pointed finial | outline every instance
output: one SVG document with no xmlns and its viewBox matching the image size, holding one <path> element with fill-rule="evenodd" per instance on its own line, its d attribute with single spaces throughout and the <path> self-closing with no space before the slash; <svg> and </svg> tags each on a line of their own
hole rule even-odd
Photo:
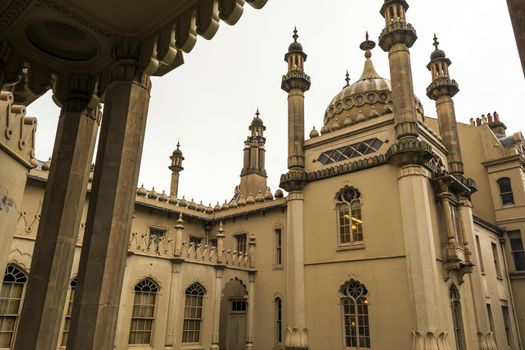
<svg viewBox="0 0 525 350">
<path fill-rule="evenodd" d="M 348 70 L 346 70 L 346 76 L 345 80 L 346 82 L 346 86 L 349 86 L 350 84 L 350 79 Z"/>
<path fill-rule="evenodd" d="M 177 145 L 176 144 L 177 147 L 177 151 L 180 147 L 180 140 L 178 140 Z"/>
<path fill-rule="evenodd" d="M 370 40 L 369 39 L 369 34 L 367 30 L 365 36 L 366 41 Z"/>
<path fill-rule="evenodd" d="M 369 40 L 369 35 L 367 30 L 365 36 L 365 41 L 360 44 L 360 46 L 361 50 L 365 51 L 365 56 L 366 58 L 370 58 L 372 54 L 371 55 L 371 51 L 376 45 L 375 41 Z"/>
<path fill-rule="evenodd" d="M 435 33 L 434 32 L 434 36 L 433 40 L 434 40 L 433 46 L 435 46 L 435 50 L 438 50 L 439 42 L 437 37 Z"/>
<path fill-rule="evenodd" d="M 293 30 L 294 35 L 293 36 L 294 42 L 297 42 L 298 37 L 299 37 L 297 33 L 298 33 L 297 28 L 298 27 L 294 26 L 294 32 Z"/>
<path fill-rule="evenodd" d="M 256 111 L 255 116 L 258 120 L 259 119 L 260 111 L 259 113 L 259 109 L 258 105 Z"/>
</svg>

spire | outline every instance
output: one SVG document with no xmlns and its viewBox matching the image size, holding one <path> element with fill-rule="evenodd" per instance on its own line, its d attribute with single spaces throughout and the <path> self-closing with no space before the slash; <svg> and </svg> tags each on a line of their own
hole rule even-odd
<svg viewBox="0 0 525 350">
<path fill-rule="evenodd" d="M 435 48 L 435 50 L 438 50 L 439 43 L 438 39 L 436 35 L 436 33 L 434 33 L 434 39 L 433 37 L 434 42 L 433 45 Z"/>
<path fill-rule="evenodd" d="M 349 86 L 350 84 L 350 82 L 351 78 L 350 80 L 348 69 L 346 71 L 346 79 L 345 77 L 346 85 L 344 86 Z"/>
<path fill-rule="evenodd" d="M 297 41 L 298 37 L 299 37 L 297 33 L 298 33 L 297 28 L 298 27 L 294 26 L 294 30 L 293 33 L 294 33 L 292 37 L 293 37 L 295 43 L 297 43 Z"/>
<path fill-rule="evenodd" d="M 360 78 L 360 80 L 379 78 L 381 78 L 376 71 L 371 58 L 372 54 L 371 51 L 376 45 L 375 41 L 369 40 L 369 35 L 366 31 L 365 40 L 360 45 L 361 50 L 365 51 L 365 57 L 366 59 L 363 72 Z"/>
</svg>

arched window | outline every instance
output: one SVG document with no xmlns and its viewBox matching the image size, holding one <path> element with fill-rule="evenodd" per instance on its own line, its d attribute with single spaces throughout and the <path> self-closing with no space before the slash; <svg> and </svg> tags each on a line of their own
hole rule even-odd
<svg viewBox="0 0 525 350">
<path fill-rule="evenodd" d="M 152 333 L 155 314 L 156 299 L 159 288 L 155 282 L 148 278 L 145 278 L 134 286 L 134 301 L 129 338 L 129 344 L 150 344 Z"/>
<path fill-rule="evenodd" d="M 368 309 L 368 300 L 367 298 L 368 292 L 365 286 L 358 281 L 352 279 L 346 282 L 340 289 L 341 301 L 343 318 L 344 336 L 345 348 L 370 348 L 370 335 Z"/>
<path fill-rule="evenodd" d="M 453 283 L 450 288 L 450 292 L 451 308 L 454 328 L 454 332 L 457 350 L 466 350 L 465 343 L 462 316 L 460 297 L 460 293 L 456 286 Z"/>
<path fill-rule="evenodd" d="M 276 297 L 274 301 L 275 309 L 275 343 L 278 345 L 282 344 L 283 337 L 282 330 L 282 301 L 280 297 Z"/>
<path fill-rule="evenodd" d="M 182 343 L 200 343 L 200 333 L 203 315 L 203 301 L 206 291 L 202 285 L 196 282 L 190 285 L 185 292 L 185 306 L 184 315 L 183 332 Z"/>
<path fill-rule="evenodd" d="M 502 205 L 510 204 L 514 204 L 514 200 L 510 178 L 506 177 L 502 177 L 497 180 L 497 183 L 499 188 L 500 196 L 502 201 Z"/>
<path fill-rule="evenodd" d="M 2 287 L 0 293 L 0 348 L 10 348 L 12 345 L 21 307 L 24 290 L 27 280 L 27 275 L 19 268 L 13 265 L 8 265 L 5 271 Z"/>
<path fill-rule="evenodd" d="M 76 277 L 71 280 L 70 285 L 70 294 L 65 317 L 64 322 L 63 333 L 62 337 L 61 346 L 66 346 L 69 332 L 73 304 L 75 292 L 77 284 L 77 279 Z"/>
<path fill-rule="evenodd" d="M 362 218 L 361 213 L 361 193 L 356 188 L 347 186 L 337 193 L 336 197 L 339 233 L 339 245 L 348 245 L 355 242 L 361 242 L 363 239 Z"/>
</svg>

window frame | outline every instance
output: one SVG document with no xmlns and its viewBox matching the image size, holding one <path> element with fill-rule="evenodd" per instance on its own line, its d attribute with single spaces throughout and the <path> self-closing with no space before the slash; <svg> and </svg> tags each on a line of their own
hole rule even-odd
<svg viewBox="0 0 525 350">
<path fill-rule="evenodd" d="M 492 242 L 491 243 L 491 244 L 493 259 L 495 270 L 497 278 L 502 279 L 502 273 L 499 255 L 498 249 L 498 245 L 496 243 Z"/>
<path fill-rule="evenodd" d="M 69 334 L 71 317 L 72 317 L 72 312 L 74 297 L 76 290 L 78 281 L 77 277 L 71 278 L 68 298 L 68 302 L 66 307 L 66 311 L 62 327 L 62 333 L 60 343 L 62 347 L 66 347 Z"/>
<path fill-rule="evenodd" d="M 512 182 L 510 178 L 508 177 L 501 177 L 496 180 L 496 182 L 498 186 L 498 191 L 500 198 L 502 206 L 508 206 L 515 205 L 515 199 L 513 193 L 512 186 Z M 504 188 L 504 186 L 508 186 L 508 188 Z"/>
<path fill-rule="evenodd" d="M 512 258 L 513 258 L 513 265 L 515 270 L 520 272 L 525 271 L 525 248 L 520 230 L 512 230 L 507 232 L 509 240 L 509 246 Z M 513 241 L 518 241 L 521 246 L 521 249 L 516 249 L 513 246 Z"/>
<path fill-rule="evenodd" d="M 236 233 L 234 236 L 235 251 L 237 251 L 237 254 L 246 254 L 248 249 L 248 237 L 247 233 L 243 232 L 239 233 Z M 242 245 L 245 249 L 241 250 L 240 251 L 239 247 Z"/>
<path fill-rule="evenodd" d="M 337 226 L 337 239 L 338 247 L 343 249 L 348 248 L 362 248 L 364 244 L 363 214 L 362 211 L 362 194 L 358 189 L 352 186 L 345 186 L 336 194 L 335 199 L 336 224 Z M 355 212 L 355 219 L 357 222 L 354 229 L 352 222 L 354 218 L 354 210 Z M 342 239 L 344 236 L 348 236 L 348 241 Z M 348 227 L 348 232 L 346 232 L 346 227 Z"/>
<path fill-rule="evenodd" d="M 460 294 L 459 290 L 453 283 L 449 289 L 449 294 L 451 309 L 451 313 L 453 322 L 455 343 L 458 350 L 466 350 L 466 339 L 465 328 L 463 320 L 462 309 Z"/>
<path fill-rule="evenodd" d="M 274 298 L 274 344 L 277 346 L 282 346 L 283 344 L 283 326 L 282 328 L 283 322 L 283 311 L 282 304 L 283 306 L 282 297 L 278 296 Z"/>
<path fill-rule="evenodd" d="M 512 324 L 511 326 L 510 311 L 508 305 L 502 304 L 501 307 L 503 322 L 504 327 L 505 331 L 507 344 L 509 347 L 513 347 Z"/>
<path fill-rule="evenodd" d="M 22 286 L 20 294 L 17 298 L 6 298 L 11 302 L 14 300 L 18 302 L 18 307 L 15 313 L 10 313 L 0 314 L 0 319 L 11 318 L 13 319 L 12 325 L 13 325 L 12 329 L 8 331 L 4 330 L 0 333 L 9 333 L 11 334 L 9 342 L 11 344 L 6 348 L 11 348 L 16 337 L 18 329 L 18 324 L 24 301 L 28 278 L 28 273 L 17 265 L 13 264 L 7 264 L 2 282 L 2 286 L 0 289 L 0 295 L 3 295 L 3 289 L 6 283 L 11 283 L 11 285 L 17 284 Z M 4 281 L 8 273 L 15 277 L 15 281 Z M 10 286 L 10 297 L 13 290 Z M 12 273 L 16 271 L 16 275 Z M 7 299 L 2 297 L 1 299 Z M 17 275 L 22 275 L 18 277 Z M 17 281 L 22 280 L 24 281 Z"/>
<path fill-rule="evenodd" d="M 284 266 L 283 243 L 283 241 L 282 228 L 278 227 L 274 229 L 274 268 L 280 268 Z"/>
<path fill-rule="evenodd" d="M 482 274 L 485 274 L 485 269 L 483 257 L 482 253 L 481 244 L 480 240 L 479 235 L 475 234 L 476 247 L 477 249 L 478 257 L 480 266 L 480 270 Z"/>
<path fill-rule="evenodd" d="M 148 277 L 141 280 L 134 285 L 133 292 L 133 304 L 130 322 L 128 341 L 128 345 L 137 346 L 152 345 L 155 327 L 155 323 L 157 310 L 158 297 L 160 289 L 158 283 L 151 278 Z M 143 340 L 147 333 L 149 342 L 136 342 L 140 334 Z M 140 313 L 140 310 L 148 310 L 152 308 L 151 317 Z M 132 328 L 136 324 L 141 324 L 141 320 L 145 327 L 141 330 Z M 153 303 L 145 304 L 144 301 L 153 295 Z M 151 290 L 138 290 L 141 288 L 148 288 Z M 135 339 L 132 343 L 132 336 L 135 335 Z M 145 329 L 147 324 L 149 324 L 149 329 Z M 135 310 L 139 310 L 137 315 L 135 314 Z M 137 303 L 138 300 L 140 304 Z"/>
<path fill-rule="evenodd" d="M 345 282 L 339 289 L 342 332 L 343 347 L 345 350 L 364 349 L 371 349 L 371 336 L 370 315 L 368 293 L 366 286 L 357 280 L 351 279 Z M 355 336 L 352 335 L 352 331 L 347 335 L 347 314 L 350 320 L 354 319 Z M 356 345 L 347 345 L 347 338 L 351 338 L 355 337 Z M 356 285 L 361 288 L 359 294 L 353 295 L 351 293 L 356 291 Z M 368 333 L 361 334 L 361 329 L 366 329 Z M 347 303 L 353 303 L 348 305 L 349 312 L 347 312 Z M 362 326 L 361 324 L 361 320 L 366 320 Z M 363 338 L 366 344 L 361 344 L 362 339 Z M 367 313 L 360 313 L 363 311 Z"/>
<path fill-rule="evenodd" d="M 206 289 L 198 282 L 194 282 L 187 287 L 184 291 L 185 301 L 184 306 L 182 331 L 181 344 L 200 344 L 202 339 L 201 333 L 204 320 L 204 316 Z M 198 328 L 190 329 L 186 329 L 187 321 L 194 321 L 198 326 Z M 187 338 L 192 332 L 197 334 L 197 341 L 187 341 Z M 199 317 L 187 318 L 188 310 L 190 315 L 193 313 L 199 315 Z M 193 303 L 194 300 L 200 300 L 200 305 Z M 197 309 L 189 309 L 197 305 Z M 195 336 L 191 336 L 190 340 L 194 340 Z M 195 290 L 197 293 L 192 294 Z M 188 299 L 189 296 L 192 299 Z M 187 302 L 190 300 L 190 303 Z"/>
</svg>

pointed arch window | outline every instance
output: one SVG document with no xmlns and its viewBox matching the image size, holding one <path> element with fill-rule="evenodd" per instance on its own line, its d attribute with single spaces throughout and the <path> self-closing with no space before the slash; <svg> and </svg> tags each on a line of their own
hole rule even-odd
<svg viewBox="0 0 525 350">
<path fill-rule="evenodd" d="M 338 237 L 339 245 L 349 245 L 353 243 L 359 243 L 363 241 L 363 235 L 361 205 L 361 194 L 357 188 L 347 186 L 337 193 L 336 198 L 336 203 L 338 223 Z"/>
<path fill-rule="evenodd" d="M 502 203 L 502 205 L 513 204 L 515 203 L 512 188 L 511 182 L 510 178 L 506 177 L 502 177 L 497 180 L 497 182 Z"/>
<path fill-rule="evenodd" d="M 155 282 L 149 278 L 146 278 L 136 284 L 134 288 L 134 301 L 129 338 L 129 344 L 150 344 L 155 317 L 155 311 L 157 295 L 159 288 Z"/>
<path fill-rule="evenodd" d="M 457 350 L 466 350 L 463 324 L 461 306 L 460 295 L 459 291 L 456 286 L 452 284 L 449 291 L 450 295 L 452 316 L 453 320 L 454 331 L 456 346 Z"/>
<path fill-rule="evenodd" d="M 200 283 L 195 282 L 188 287 L 185 292 L 185 302 L 184 317 L 182 343 L 200 343 L 200 334 L 203 316 L 203 304 L 206 291 Z"/>
<path fill-rule="evenodd" d="M 345 348 L 355 349 L 362 348 L 370 348 L 371 344 L 370 339 L 369 314 L 368 309 L 368 291 L 366 287 L 358 281 L 352 279 L 344 284 L 340 289 L 343 323 L 344 340 Z"/>
<path fill-rule="evenodd" d="M 21 308 L 25 286 L 27 282 L 27 275 L 20 269 L 14 265 L 8 265 L 6 268 L 0 293 L 0 348 L 10 348 L 12 345 Z"/>
<path fill-rule="evenodd" d="M 70 293 L 67 308 L 65 317 L 64 322 L 62 338 L 61 342 L 61 346 L 66 346 L 69 332 L 73 304 L 75 292 L 77 284 L 77 279 L 76 277 L 71 280 L 70 285 Z"/>
</svg>

